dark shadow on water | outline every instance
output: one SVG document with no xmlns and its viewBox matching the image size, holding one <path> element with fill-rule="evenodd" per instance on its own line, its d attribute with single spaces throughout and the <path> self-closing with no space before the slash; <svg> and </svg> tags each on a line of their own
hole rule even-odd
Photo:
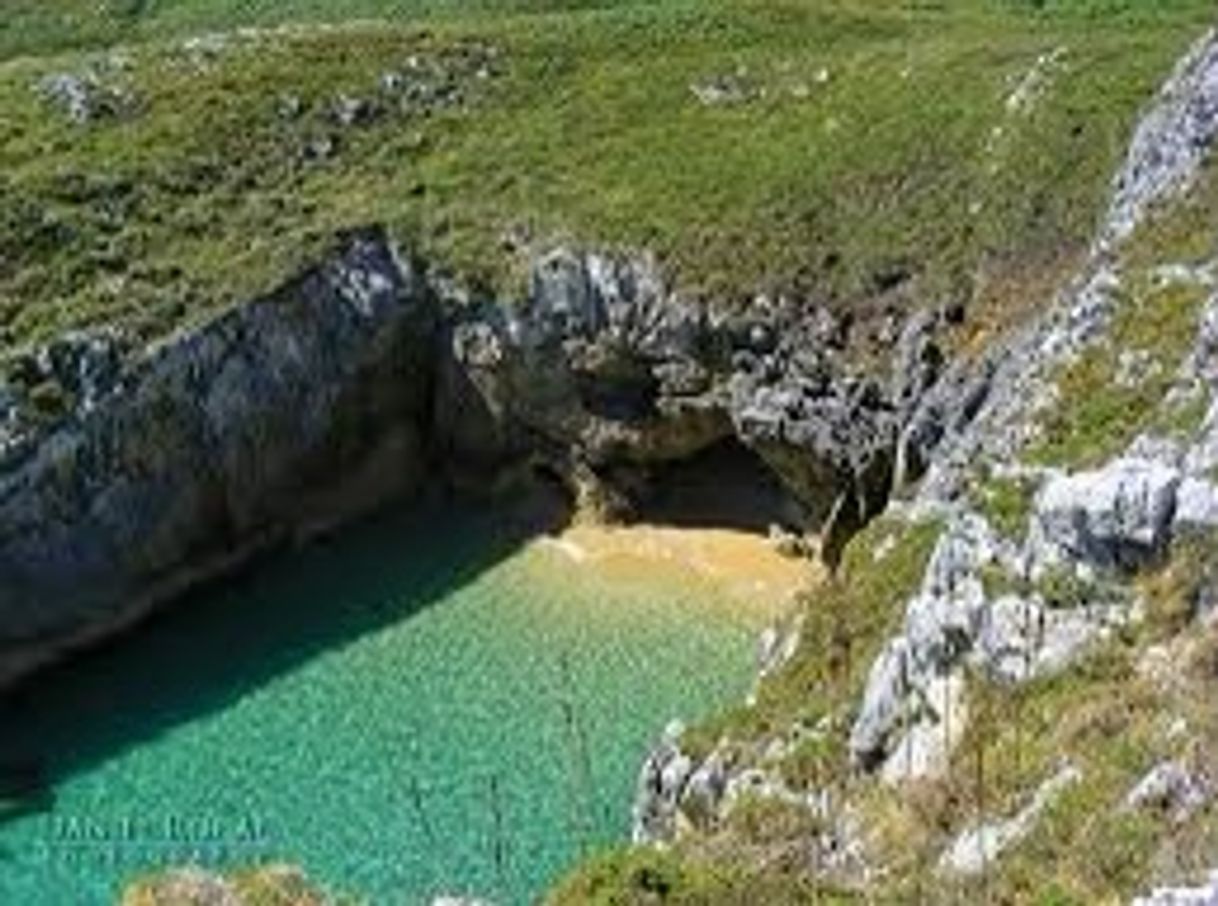
<svg viewBox="0 0 1218 906">
<path fill-rule="evenodd" d="M 0 762 L 0 821 L 48 811 L 53 808 L 55 800 L 53 785 L 42 760 L 36 759 L 18 759 L 9 757 Z"/>
<path fill-rule="evenodd" d="M 39 675 L 0 700 L 0 823 L 52 807 L 56 782 L 159 736 L 180 723 L 224 708 L 245 694 L 318 654 L 417 613 L 475 577 L 560 520 L 562 511 L 550 502 L 509 508 L 435 503 L 408 505 L 294 550 L 277 553 L 236 576 L 210 584 L 170 606 L 127 635 Z"/>
</svg>

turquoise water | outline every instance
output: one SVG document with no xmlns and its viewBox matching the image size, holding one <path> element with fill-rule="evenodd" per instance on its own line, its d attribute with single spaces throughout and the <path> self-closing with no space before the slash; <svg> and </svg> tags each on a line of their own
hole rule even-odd
<svg viewBox="0 0 1218 906">
<path fill-rule="evenodd" d="M 219 867 L 280 860 L 294 862 L 338 890 L 390 905 L 422 902 L 438 891 L 479 893 L 507 903 L 526 902 L 586 848 L 624 838 L 637 766 L 652 736 L 672 716 L 693 717 L 744 694 L 758 620 L 706 605 L 707 587 L 641 576 L 608 576 L 579 567 L 553 546 L 520 543 L 535 527 L 478 512 L 394 514 L 275 560 L 232 582 L 198 595 L 128 638 L 41 679 L 0 713 L 5 758 L 44 758 L 54 790 L 28 815 L 0 817 L 0 903 L 76 906 L 112 902 L 124 879 L 158 865 L 194 861 Z"/>
</svg>

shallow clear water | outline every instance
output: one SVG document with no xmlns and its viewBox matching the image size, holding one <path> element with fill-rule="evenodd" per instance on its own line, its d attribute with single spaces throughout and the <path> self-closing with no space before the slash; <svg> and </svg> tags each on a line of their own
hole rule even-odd
<svg viewBox="0 0 1218 906">
<path fill-rule="evenodd" d="M 672 716 L 693 717 L 745 693 L 760 612 L 706 605 L 717 590 L 679 573 L 625 576 L 581 568 L 554 546 L 520 543 L 535 527 L 480 513 L 427 512 L 390 516 L 274 561 L 188 601 L 125 640 L 43 678 L 0 713 L 4 757 L 43 760 L 55 787 L 38 812 L 0 818 L 0 903 L 76 906 L 112 902 L 122 880 L 160 863 L 247 864 L 264 859 L 292 861 L 336 888 L 381 903 L 417 903 L 440 891 L 481 893 L 507 903 L 526 902 L 585 848 L 625 837 L 636 768 L 652 736 Z"/>
</svg>

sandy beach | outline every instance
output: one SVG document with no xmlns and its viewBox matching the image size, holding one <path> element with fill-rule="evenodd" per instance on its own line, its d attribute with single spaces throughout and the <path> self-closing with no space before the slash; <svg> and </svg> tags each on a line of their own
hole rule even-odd
<svg viewBox="0 0 1218 906">
<path fill-rule="evenodd" d="M 769 539 L 756 533 L 727 529 L 688 528 L 643 524 L 628 526 L 604 526 L 576 524 L 556 535 L 547 535 L 537 543 L 581 566 L 632 578 L 649 576 L 668 581 L 685 576 L 694 581 L 709 584 L 736 605 L 773 612 L 782 610 L 798 591 L 808 588 L 818 577 L 818 568 L 812 562 L 780 553 Z"/>
</svg>

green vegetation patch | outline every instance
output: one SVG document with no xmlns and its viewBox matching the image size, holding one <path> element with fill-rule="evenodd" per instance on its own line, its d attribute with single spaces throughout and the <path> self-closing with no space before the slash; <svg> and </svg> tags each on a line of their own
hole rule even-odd
<svg viewBox="0 0 1218 906">
<path fill-rule="evenodd" d="M 673 280 L 691 294 L 730 302 L 766 289 L 851 307 L 991 297 L 995 306 L 1041 296 L 1021 292 L 1086 245 L 1135 115 L 1202 21 L 1208 4 L 1126 5 L 1129 15 L 1089 17 L 1083 4 L 825 2 L 635 2 L 552 5 L 357 3 L 327 7 L 326 19 L 357 11 L 389 18 L 355 25 L 249 32 L 185 42 L 188 31 L 322 15 L 321 4 L 172 3 L 100 5 L 60 0 L 50 4 L 19 3 L 3 27 L 19 56 L 0 69 L 0 347 L 41 341 L 67 329 L 108 323 L 142 343 L 271 287 L 318 252 L 335 231 L 372 222 L 386 223 L 421 253 L 478 283 L 514 291 L 531 250 L 562 239 L 657 252 Z M 387 88 L 394 74 L 411 76 L 411 61 L 450 68 L 461 102 L 410 104 Z M 40 86 L 61 74 L 97 81 L 105 114 L 80 124 Z M 1045 69 L 1024 104 L 1008 100 L 1039 65 Z M 497 53 L 490 65 L 473 64 L 478 48 Z M 93 49 L 44 56 L 43 51 L 82 45 Z M 116 50 L 98 49 L 117 37 L 129 43 Z"/>
<path fill-rule="evenodd" d="M 762 682 L 754 705 L 741 707 L 688 730 L 682 745 L 695 754 L 706 754 L 722 737 L 743 742 L 786 733 L 797 724 L 812 730 L 826 717 L 837 727 L 832 737 L 810 740 L 796 748 L 783 770 L 789 782 L 800 787 L 813 787 L 834 774 L 844 771 L 846 754 L 841 731 L 850 710 L 858 700 L 874 657 L 903 616 L 905 600 L 917 589 L 942 526 L 938 522 L 908 523 L 882 518 L 866 528 L 847 545 L 839 573 L 805 597 L 802 606 L 803 626 L 797 651 L 787 664 Z"/>
<path fill-rule="evenodd" d="M 1162 566 L 1142 577 L 1139 582 L 1141 595 L 1146 602 L 1146 631 L 1158 642 L 1188 630 L 1206 605 L 1208 596 L 1212 596 L 1218 588 L 1218 532 L 1206 531 L 1181 537 L 1174 540 L 1170 557 Z"/>
<path fill-rule="evenodd" d="M 970 497 L 975 508 L 999 534 L 1009 539 L 1018 541 L 1025 535 L 1037 486 L 1035 480 L 1029 477 L 991 477 L 980 481 L 970 490 Z"/>
<path fill-rule="evenodd" d="M 1171 758 L 1204 775 L 1213 775 L 1218 724 L 1210 703 L 1218 677 L 1218 634 L 1197 621 L 1197 604 L 1204 591 L 1215 587 L 1214 539 L 1199 537 L 1178 542 L 1168 563 L 1138 580 L 1147 615 L 1139 624 L 1122 629 L 1094 654 L 1063 673 L 1018 686 L 998 684 L 977 673 L 968 679 L 969 725 L 946 778 L 891 790 L 877 787 L 862 799 L 870 826 L 876 829 L 880 857 L 891 869 L 890 877 L 871 893 L 879 901 L 978 899 L 1007 903 L 1071 903 L 1126 902 L 1152 883 L 1203 875 L 1218 834 L 1218 817 L 1210 805 L 1183 817 L 1159 809 L 1126 807 L 1126 796 L 1152 767 Z M 1029 801 L 1038 787 L 1069 762 L 1081 775 L 1041 816 L 1033 833 L 994 863 L 984 876 L 955 884 L 936 877 L 933 868 L 944 847 L 966 826 L 1015 814 Z"/>
<path fill-rule="evenodd" d="M 1206 809 L 1181 822 L 1156 810 L 1125 808 L 1125 796 L 1157 761 L 1189 751 L 1189 742 L 1168 740 L 1174 717 L 1187 717 L 1193 747 L 1210 745 L 1217 727 L 1200 702 L 1210 691 L 1190 686 L 1183 696 L 1164 692 L 1136 672 L 1139 647 L 1133 639 L 1122 640 L 1065 674 L 1017 688 L 992 685 L 979 676 L 970 679 L 970 724 L 947 778 L 896 791 L 877 789 L 871 795 L 869 819 L 878 830 L 882 857 L 892 872 L 873 894 L 882 902 L 924 895 L 931 901 L 982 898 L 1009 903 L 1073 903 L 1126 902 L 1162 872 L 1170 879 L 1204 869 L 1205 848 L 1214 841 L 1215 819 Z M 953 881 L 934 873 L 935 860 L 958 832 L 980 821 L 1001 820 L 1024 808 L 1041 784 L 1069 762 L 1081 775 L 1040 817 L 1032 833 L 993 863 L 982 877 Z M 1209 765 L 1185 754 L 1187 764 L 1209 770 Z"/>
<path fill-rule="evenodd" d="M 1058 376 L 1059 402 L 1043 423 L 1044 433 L 1028 452 L 1032 460 L 1070 466 L 1091 466 L 1118 452 L 1140 433 L 1148 430 L 1169 436 L 1190 437 L 1200 428 L 1211 401 L 1202 387 L 1168 401 L 1164 398 L 1175 382 L 1179 368 L 1195 342 L 1201 311 L 1211 292 L 1202 285 L 1185 282 L 1156 283 L 1155 270 L 1160 267 L 1193 268 L 1208 266 L 1218 259 L 1218 236 L 1212 227 L 1218 215 L 1218 170 L 1210 157 L 1188 193 L 1145 222 L 1121 250 L 1122 269 L 1127 280 L 1109 336 L 1062 369 Z"/>
<path fill-rule="evenodd" d="M 1127 268 L 1135 272 L 1167 263 L 1202 265 L 1218 259 L 1218 236 L 1213 227 L 1218 220 L 1218 160 L 1211 154 L 1202 164 L 1199 176 L 1184 196 L 1171 201 L 1170 210 L 1150 219 L 1141 226 L 1123 253 Z"/>
<path fill-rule="evenodd" d="M 1028 452 L 1030 458 L 1038 462 L 1075 467 L 1094 466 L 1115 455 L 1147 428 L 1164 426 L 1160 405 L 1177 378 L 1178 369 L 1194 343 L 1201 309 L 1209 294 L 1204 287 L 1186 284 L 1171 284 L 1164 286 L 1135 286 L 1126 291 L 1107 339 L 1085 350 L 1057 376 L 1059 402 L 1042 421 L 1043 432 Z"/>
<path fill-rule="evenodd" d="M 798 649 L 790 662 L 762 682 L 755 705 L 736 709 L 686 731 L 681 747 L 695 758 L 707 755 L 723 738 L 741 748 L 786 735 L 798 724 L 810 732 L 776 765 L 785 781 L 795 789 L 844 788 L 853 781 L 844 743 L 851 712 L 861 693 L 872 659 L 902 616 L 904 600 L 917 588 L 941 526 L 936 522 L 910 523 L 881 518 L 866 528 L 847 545 L 839 575 L 803 601 L 804 622 Z M 703 837 L 683 841 L 671 850 L 623 849 L 585 861 L 555 891 L 551 903 L 634 903 L 663 902 L 717 904 L 856 902 L 857 896 L 810 877 L 807 844 L 821 829 L 807 808 L 770 798 L 745 796 L 724 823 Z"/>
<path fill-rule="evenodd" d="M 818 889 L 808 882 L 725 861 L 710 861 L 665 850 L 633 848 L 613 850 L 589 859 L 551 891 L 545 902 L 550 906 L 648 906 L 659 903 L 681 906 L 706 906 L 711 903 L 726 906 L 753 906 L 759 902 L 773 905 L 856 902 L 856 899 Z"/>
<path fill-rule="evenodd" d="M 787 667 L 763 682 L 757 705 L 690 731 L 686 743 L 703 750 L 720 739 L 765 741 L 797 722 L 829 729 L 808 734 L 777 767 L 794 788 L 829 789 L 851 806 L 867 835 L 868 857 L 886 870 L 856 895 L 872 902 L 938 902 L 1067 903 L 1124 902 L 1153 883 L 1203 874 L 1218 837 L 1218 815 L 1210 805 L 1182 817 L 1157 807 L 1127 808 L 1126 796 L 1151 768 L 1168 758 L 1213 777 L 1218 721 L 1210 704 L 1218 677 L 1218 633 L 1197 622 L 1198 603 L 1215 588 L 1215 545 L 1210 537 L 1180 539 L 1167 562 L 1138 580 L 1138 590 L 1146 603 L 1144 620 L 1121 629 L 1089 656 L 1063 673 L 1012 687 L 971 671 L 967 678 L 968 726 L 944 778 L 891 787 L 855 776 L 847 762 L 843 739 L 871 657 L 895 626 L 900 604 L 916 586 L 937 532 L 935 525 L 903 525 L 881 521 L 868 528 L 847 548 L 842 584 L 808 601 L 808 623 L 797 656 Z M 720 866 L 766 864 L 768 878 L 788 884 L 812 884 L 805 842 L 819 831 L 810 812 L 778 801 L 747 799 L 724 823 L 693 839 L 682 840 L 664 859 Z M 1018 812 L 1068 762 L 1080 775 L 1041 815 L 1030 837 L 1008 850 L 981 877 L 954 881 L 935 870 L 940 856 L 958 833 L 978 822 L 1001 820 Z M 1052 576 L 1035 589 L 1059 607 L 1094 599 L 1094 588 Z M 622 892 L 629 876 L 613 872 L 651 854 L 636 854 L 598 863 L 604 885 L 622 898 L 604 902 L 645 902 Z M 701 888 L 707 904 L 739 902 L 729 886 Z M 849 637 L 859 646 L 859 670 L 845 670 Z"/>
</svg>

